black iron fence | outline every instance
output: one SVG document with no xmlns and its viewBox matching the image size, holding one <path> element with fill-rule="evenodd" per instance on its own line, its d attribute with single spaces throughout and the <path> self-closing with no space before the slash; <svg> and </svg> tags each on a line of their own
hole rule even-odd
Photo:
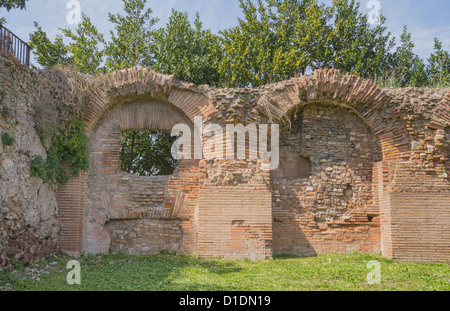
<svg viewBox="0 0 450 311">
<path fill-rule="evenodd" d="M 30 65 L 30 59 L 31 47 L 19 38 L 6 28 L 0 23 L 0 51 L 3 53 L 12 54 L 18 59 L 21 64 L 28 66 Z"/>
</svg>

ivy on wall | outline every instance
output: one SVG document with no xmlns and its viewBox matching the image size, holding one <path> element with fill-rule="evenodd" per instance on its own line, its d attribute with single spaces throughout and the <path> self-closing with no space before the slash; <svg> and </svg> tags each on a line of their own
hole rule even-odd
<svg viewBox="0 0 450 311">
<path fill-rule="evenodd" d="M 60 185 L 66 183 L 68 179 L 68 175 L 77 176 L 82 171 L 86 171 L 89 167 L 89 159 L 88 144 L 89 140 L 85 134 L 85 127 L 84 123 L 75 119 L 71 119 L 63 129 L 56 132 L 52 138 L 52 144 L 47 153 L 47 158 L 45 159 L 41 156 L 34 156 L 31 165 L 31 175 L 34 177 L 39 177 L 46 183 L 52 185 Z M 63 167 L 63 163 L 68 164 L 68 173 Z M 41 136 L 41 140 L 45 137 Z M 44 132 L 38 131 L 42 134 Z"/>
</svg>

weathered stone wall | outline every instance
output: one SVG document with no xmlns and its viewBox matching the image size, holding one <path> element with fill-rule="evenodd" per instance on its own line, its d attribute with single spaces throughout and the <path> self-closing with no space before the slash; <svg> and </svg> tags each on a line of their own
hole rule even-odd
<svg viewBox="0 0 450 311">
<path fill-rule="evenodd" d="M 176 252 L 180 249 L 182 241 L 183 235 L 181 228 L 181 220 L 149 219 L 140 219 L 138 220 L 114 220 L 107 223 L 106 226 L 111 238 L 111 244 L 110 251 L 114 253 L 119 252 L 135 255 L 146 255 L 159 254 L 163 251 Z"/>
<path fill-rule="evenodd" d="M 300 179 L 284 178 L 281 173 L 273 177 L 274 241 L 274 250 L 276 254 L 290 253 L 300 255 L 311 255 L 315 253 L 338 252 L 359 252 L 380 253 L 379 228 L 379 213 L 378 206 L 374 206 L 372 195 L 372 164 L 382 159 L 377 140 L 360 118 L 350 111 L 327 104 L 312 104 L 297 112 L 293 117 L 292 127 L 281 136 L 281 146 L 286 146 L 292 151 L 310 160 L 312 167 L 311 176 Z M 286 169 L 288 174 L 293 167 Z"/>
<path fill-rule="evenodd" d="M 54 254 L 59 248 L 58 234 L 60 229 L 58 219 L 58 207 L 55 195 L 55 189 L 51 189 L 38 178 L 30 177 L 30 163 L 33 156 L 37 155 L 46 156 L 46 152 L 35 130 L 36 125 L 34 116 L 38 107 L 46 104 L 43 100 L 43 94 L 51 89 L 50 84 L 43 80 L 40 76 L 0 55 L 0 135 L 6 133 L 15 138 L 12 146 L 4 146 L 0 138 L 0 266 L 9 265 L 14 260 L 25 263 Z"/>
<path fill-rule="evenodd" d="M 123 214 L 128 212 L 149 211 L 156 216 L 163 212 L 166 192 L 168 187 L 170 176 L 139 176 L 123 172 L 119 172 L 119 186 L 118 191 L 122 200 L 122 209 L 113 218 L 121 218 L 125 219 L 131 215 Z"/>
</svg>

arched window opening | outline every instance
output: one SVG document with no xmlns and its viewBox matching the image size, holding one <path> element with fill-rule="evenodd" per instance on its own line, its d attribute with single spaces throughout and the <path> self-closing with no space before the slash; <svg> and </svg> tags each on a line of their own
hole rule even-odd
<svg viewBox="0 0 450 311">
<path fill-rule="evenodd" d="M 171 132 L 162 130 L 144 131 L 137 131 L 131 130 L 122 132 L 122 145 L 120 157 L 121 163 L 121 170 L 128 173 L 140 176 L 168 176 L 173 174 L 178 164 L 178 160 L 174 159 L 171 153 L 172 144 L 176 141 L 176 137 L 171 137 Z"/>
</svg>

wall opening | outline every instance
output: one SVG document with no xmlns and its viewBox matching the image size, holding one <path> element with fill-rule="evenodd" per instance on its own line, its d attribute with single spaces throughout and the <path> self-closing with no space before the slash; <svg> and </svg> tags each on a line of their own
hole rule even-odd
<svg viewBox="0 0 450 311">
<path fill-rule="evenodd" d="M 123 172 L 140 176 L 168 176 L 173 174 L 180 161 L 173 158 L 171 151 L 172 146 L 177 137 L 172 137 L 170 131 L 157 130 L 149 131 L 141 131 L 129 130 L 122 132 L 122 143 L 120 155 L 120 167 Z"/>
</svg>

